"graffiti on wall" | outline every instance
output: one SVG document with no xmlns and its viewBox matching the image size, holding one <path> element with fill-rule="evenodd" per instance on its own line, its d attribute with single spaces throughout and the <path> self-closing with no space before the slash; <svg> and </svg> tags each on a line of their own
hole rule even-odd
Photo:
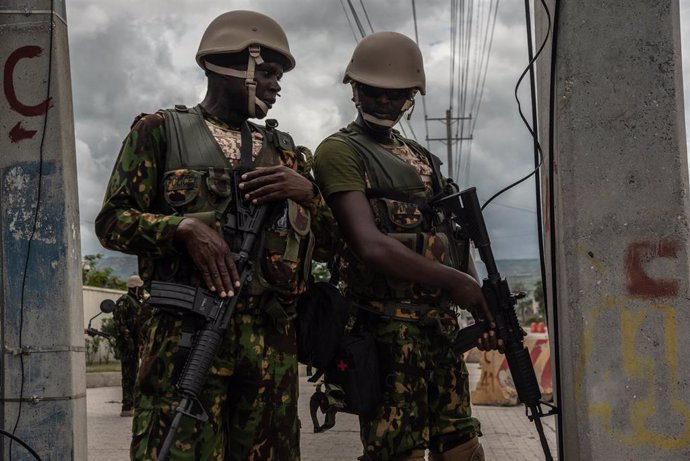
<svg viewBox="0 0 690 461">
<path fill-rule="evenodd" d="M 668 299 L 678 295 L 681 288 L 681 280 L 673 276 L 673 268 L 681 252 L 679 242 L 670 238 L 652 241 L 636 241 L 628 244 L 624 258 L 627 294 L 618 296 L 612 295 L 604 297 L 596 307 L 586 315 L 582 336 L 582 353 L 578 367 L 575 391 L 577 400 L 588 402 L 589 418 L 598 422 L 609 437 L 624 445 L 639 447 L 648 446 L 667 451 L 687 450 L 690 445 L 690 406 L 685 395 L 683 380 L 680 374 L 680 355 L 678 350 L 677 309 Z M 620 392 L 621 383 L 625 384 L 625 400 L 610 399 L 610 392 Z M 596 366 L 592 362 L 597 351 L 620 351 L 620 354 L 604 354 L 596 359 Z"/>
<path fill-rule="evenodd" d="M 4 64 L 3 73 L 3 89 L 5 97 L 9 104 L 10 109 L 25 117 L 34 117 L 43 116 L 53 105 L 52 98 L 48 98 L 36 104 L 28 104 L 17 91 L 15 85 L 15 74 L 17 66 L 23 59 L 31 59 L 39 57 L 43 54 L 43 49 L 35 45 L 28 45 L 17 48 L 10 54 Z M 24 140 L 32 139 L 36 135 L 37 131 L 26 128 L 22 120 L 20 120 L 12 127 L 8 133 L 9 138 L 12 143 L 18 143 Z"/>
</svg>

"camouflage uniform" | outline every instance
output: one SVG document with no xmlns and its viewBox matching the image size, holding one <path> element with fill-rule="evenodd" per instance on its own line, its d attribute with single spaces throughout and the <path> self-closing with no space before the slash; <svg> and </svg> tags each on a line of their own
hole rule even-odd
<svg viewBox="0 0 690 461">
<path fill-rule="evenodd" d="M 277 290 L 273 305 L 288 306 L 304 289 L 310 258 L 302 243 L 289 261 L 264 247 L 264 259 L 250 286 L 243 292 L 229 326 L 222 348 L 215 358 L 200 400 L 211 419 L 205 424 L 190 418 L 183 418 L 170 453 L 170 460 L 254 460 L 273 459 L 289 461 L 299 459 L 299 423 L 297 417 L 297 374 L 296 339 L 292 320 L 278 324 L 274 316 L 268 314 L 259 285 Z M 173 239 L 176 227 L 183 217 L 169 207 L 184 204 L 176 210 L 196 211 L 195 177 L 204 174 L 186 170 L 166 171 L 166 158 L 175 150 L 167 140 L 165 112 L 158 113 L 138 118 L 124 143 L 109 184 L 102 210 L 96 220 L 97 234 L 105 247 L 139 255 L 139 272 L 147 285 L 152 280 L 171 280 L 188 284 L 198 284 L 200 279 L 188 257 L 176 248 Z M 173 387 L 174 359 L 183 323 L 177 318 L 160 312 L 154 313 L 149 328 L 137 382 L 140 396 L 133 423 L 132 459 L 155 459 L 178 401 Z M 285 215 L 264 231 L 264 241 L 295 239 L 292 228 L 310 224 L 308 217 L 324 204 L 317 196 L 311 203 L 285 207 Z M 239 158 L 239 133 L 197 107 L 201 111 L 218 148 L 233 166 Z M 207 204 L 221 207 L 214 200 L 224 196 L 222 188 L 228 188 L 228 172 L 217 168 L 208 168 L 205 183 L 212 192 Z M 272 161 L 288 166 L 308 177 L 307 167 L 299 149 L 280 148 Z M 266 165 L 266 142 L 255 128 L 253 143 L 256 165 Z"/>
<path fill-rule="evenodd" d="M 138 297 L 131 291 L 119 297 L 116 303 L 117 307 L 113 313 L 114 332 L 116 356 L 121 362 L 122 386 L 122 410 L 127 411 L 133 409 L 135 383 L 138 365 L 139 352 L 144 336 L 144 327 L 150 316 L 150 310 L 143 297 Z"/>
<path fill-rule="evenodd" d="M 479 421 L 471 416 L 468 374 L 463 358 L 449 349 L 451 335 L 459 326 L 446 294 L 439 289 L 391 278 L 362 263 L 344 241 L 339 246 L 338 270 L 345 287 L 345 293 L 357 308 L 357 328 L 368 329 L 375 334 L 384 381 L 383 400 L 372 414 L 360 415 L 360 432 L 365 460 L 393 460 L 410 454 L 412 450 L 428 448 L 437 453 L 445 451 L 455 442 L 481 434 Z M 378 229 L 429 259 L 467 271 L 469 243 L 440 215 L 433 215 L 419 203 L 411 203 L 386 195 L 386 191 L 401 192 L 408 196 L 424 199 L 448 185 L 443 178 L 435 176 L 432 155 L 417 143 L 402 137 L 394 129 L 392 144 L 385 146 L 375 143 L 356 122 L 323 141 L 315 153 L 315 176 L 325 198 L 334 193 L 354 190 L 368 193 Z"/>
</svg>

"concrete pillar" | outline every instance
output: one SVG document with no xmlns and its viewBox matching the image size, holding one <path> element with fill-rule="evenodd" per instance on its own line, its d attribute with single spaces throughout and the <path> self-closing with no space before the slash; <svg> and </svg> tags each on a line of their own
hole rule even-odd
<svg viewBox="0 0 690 461">
<path fill-rule="evenodd" d="M 87 458 L 84 348 L 80 264 L 80 248 L 76 169 L 65 0 L 6 0 L 0 6 L 0 192 L 0 258 L 1 288 L 0 297 L 2 360 L 0 389 L 2 393 L 0 422 L 5 431 L 12 432 L 18 420 L 15 434 L 27 443 L 45 460 L 83 460 Z M 33 460 L 32 456 L 18 444 L 3 436 L 0 459 L 10 459 L 15 460 Z"/>
<path fill-rule="evenodd" d="M 546 238 L 555 237 L 553 270 L 556 274 L 559 369 L 561 389 L 563 449 L 561 460 L 690 460 L 690 311 L 688 243 L 688 172 L 684 119 L 678 0 L 561 0 L 557 28 L 553 152 L 547 153 L 553 163 L 553 175 L 546 180 L 554 185 L 554 200 L 550 203 L 547 195 Z M 540 137 L 545 149 L 549 146 L 549 102 L 550 46 L 539 62 Z M 538 20 L 537 40 L 545 35 L 546 20 L 541 4 L 535 1 Z M 554 0 L 547 1 L 553 15 Z"/>
</svg>

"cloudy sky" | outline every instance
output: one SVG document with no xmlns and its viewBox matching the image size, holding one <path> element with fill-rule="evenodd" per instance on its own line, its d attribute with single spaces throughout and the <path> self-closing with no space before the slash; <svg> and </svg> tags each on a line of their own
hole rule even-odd
<svg viewBox="0 0 690 461">
<path fill-rule="evenodd" d="M 83 254 L 106 253 L 95 238 L 93 226 L 113 164 L 134 115 L 178 104 L 194 105 L 201 100 L 205 91 L 205 78 L 194 58 L 202 32 L 213 18 L 230 9 L 252 9 L 270 15 L 285 28 L 297 63 L 296 70 L 284 75 L 282 97 L 268 116 L 279 119 L 281 129 L 290 132 L 298 144 L 315 148 L 324 137 L 353 120 L 355 113 L 348 86 L 341 84 L 342 74 L 357 41 L 339 0 L 246 1 L 138 0 L 67 0 L 67 7 L 78 163 L 82 248 Z M 499 7 L 482 103 L 473 135 L 468 185 L 476 186 L 482 200 L 530 171 L 534 166 L 531 139 L 519 116 L 513 93 L 514 86 L 527 61 L 523 1 L 503 0 Z M 425 0 L 416 2 L 419 41 L 425 61 L 427 80 L 427 116 L 443 117 L 450 101 L 451 32 L 449 0 Z M 537 258 L 534 182 L 528 181 L 499 197 L 485 212 L 496 258 Z M 411 2 L 399 0 L 363 1 L 374 31 L 393 30 L 415 38 Z M 690 83 L 690 0 L 680 0 L 683 20 L 685 81 Z M 410 123 L 422 143 L 426 132 L 420 100 Z M 445 136 L 445 125 L 430 120 L 428 130 L 430 138 Z M 432 141 L 430 149 L 445 160 L 446 145 Z M 526 81 L 520 94 L 529 119 L 529 99 Z M 352 1 L 367 29 L 360 1 Z M 690 107 L 690 90 L 686 89 L 686 107 Z"/>
</svg>

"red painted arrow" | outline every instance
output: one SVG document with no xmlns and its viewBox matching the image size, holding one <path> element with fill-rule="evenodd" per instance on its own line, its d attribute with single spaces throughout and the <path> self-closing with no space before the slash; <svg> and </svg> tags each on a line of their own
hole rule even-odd
<svg viewBox="0 0 690 461">
<path fill-rule="evenodd" d="M 21 122 L 17 122 L 17 124 L 10 130 L 9 135 L 10 140 L 14 143 L 18 143 L 23 140 L 27 139 L 31 139 L 38 132 L 35 130 L 26 130 L 21 126 Z"/>
</svg>

